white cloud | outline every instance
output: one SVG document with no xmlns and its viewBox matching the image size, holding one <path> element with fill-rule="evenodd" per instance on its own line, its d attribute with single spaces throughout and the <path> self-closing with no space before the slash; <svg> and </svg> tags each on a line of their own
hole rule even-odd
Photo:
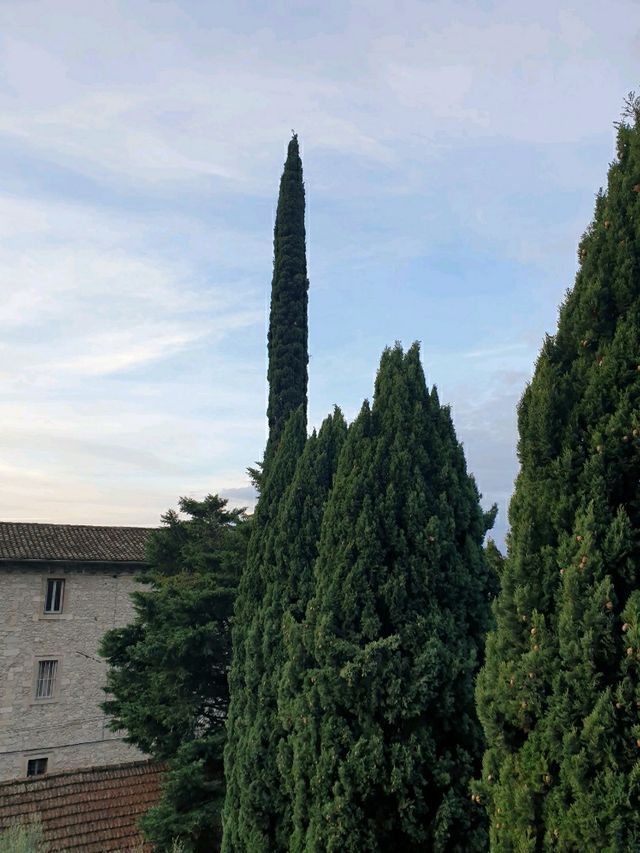
<svg viewBox="0 0 640 853">
<path fill-rule="evenodd" d="M 405 3 L 392 16 L 386 3 L 366 7 L 351 2 L 329 32 L 320 28 L 293 41 L 269 26 L 218 26 L 210 13 L 207 28 L 197 31 L 185 8 L 174 4 L 105 3 L 89 17 L 75 3 L 61 2 L 53 10 L 50 3 L 7 3 L 0 15 L 4 31 L 2 65 L 5 84 L 0 103 L 0 131 L 47 156 L 87 172 L 149 182 L 218 178 L 236 185 L 262 185 L 264 147 L 282 139 L 292 125 L 302 132 L 309 150 L 333 150 L 401 168 L 403 158 L 420 156 L 415 146 L 442 146 L 490 137 L 545 144 L 572 141 L 603 132 L 635 72 L 633 45 L 640 21 L 636 4 L 621 2 L 616 15 L 593 1 L 581 4 L 580 13 L 549 2 L 537 5 L 533 14 L 524 4 L 492 3 L 481 9 L 451 3 Z M 618 63 L 609 61 L 614 44 Z"/>
<path fill-rule="evenodd" d="M 6 343 L 8 333 L 47 328 L 46 338 L 30 339 L 22 354 L 24 368 L 41 370 L 46 365 L 47 372 L 110 373 L 168 356 L 204 337 L 217 340 L 262 321 L 262 306 L 254 294 L 243 287 L 230 288 L 227 281 L 202 283 L 200 272 L 189 268 L 190 259 L 186 257 L 181 265 L 165 257 L 160 248 L 151 253 L 143 244 L 149 226 L 138 226 L 135 220 L 117 226 L 112 216 L 87 207 L 0 197 L 0 221 L 9 224 L 0 228 L 0 287 L 4 297 L 0 305 L 0 325 Z M 5 362 L 12 360 L 11 352 L 4 351 Z"/>
<path fill-rule="evenodd" d="M 260 364 L 249 368 L 235 353 L 236 338 L 263 327 L 262 297 L 243 279 L 203 280 L 197 255 L 185 256 L 181 263 L 165 253 L 152 232 L 168 228 L 157 218 L 150 223 L 83 205 L 0 195 L 0 373 L 4 391 L 0 406 L 0 468 L 5 486 L 0 502 L 0 518 L 79 522 L 154 523 L 185 489 L 201 496 L 222 487 L 242 488 L 248 481 L 243 469 L 263 443 L 264 419 L 255 406 L 255 387 L 262 388 Z M 226 230 L 215 237 L 213 251 L 222 263 L 243 240 L 243 235 Z M 198 360 L 213 357 L 223 347 L 225 368 L 213 376 L 198 370 Z M 177 357 L 190 355 L 194 367 L 171 378 L 170 367 Z M 248 234 L 245 273 L 253 270 L 253 236 Z M 171 226 L 191 232 L 190 223 L 171 218 Z M 164 366 L 160 374 L 149 373 L 159 362 Z M 130 371 L 144 371 L 136 380 Z"/>
<path fill-rule="evenodd" d="M 544 0 L 536 5 L 498 0 L 480 4 L 407 0 L 392 8 L 383 0 L 328 4 L 238 5 L 111 0 L 87 5 L 86 0 L 11 0 L 0 5 L 0 144 L 21 165 L 11 173 L 15 195 L 0 194 L 0 422 L 1 518 L 150 523 L 180 495 L 227 488 L 234 499 L 250 495 L 243 467 L 259 457 L 264 441 L 264 321 L 271 252 L 267 200 L 273 200 L 282 149 L 291 127 L 302 135 L 310 214 L 312 305 L 323 323 L 312 321 L 312 421 L 318 422 L 336 398 L 352 416 L 371 386 L 379 351 L 399 336 L 425 338 L 424 361 L 452 408 L 483 491 L 506 501 L 514 470 L 515 402 L 573 268 L 574 246 L 606 166 L 603 156 L 623 95 L 635 82 L 640 13 L 636 3 L 620 0 L 615 11 L 592 0 L 573 7 Z M 497 296 L 490 269 L 470 269 L 462 287 L 437 252 L 444 246 L 452 258 L 475 251 L 519 273 Z M 491 337 L 486 330 L 499 307 L 494 298 L 514 305 Z M 559 193 L 582 194 L 569 213 L 555 214 Z M 378 275 L 390 281 L 384 293 L 369 284 Z M 521 293 L 533 281 L 535 293 L 526 301 Z"/>
</svg>

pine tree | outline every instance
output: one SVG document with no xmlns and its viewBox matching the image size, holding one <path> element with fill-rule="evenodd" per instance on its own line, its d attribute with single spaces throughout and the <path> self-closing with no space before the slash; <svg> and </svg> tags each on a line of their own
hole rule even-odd
<svg viewBox="0 0 640 853">
<path fill-rule="evenodd" d="M 144 833 L 158 851 L 173 850 L 173 839 L 180 838 L 187 851 L 211 850 L 211 837 L 219 826 L 223 792 L 222 756 L 225 736 L 224 725 L 229 697 L 227 674 L 231 653 L 230 618 L 241 570 L 246 554 L 249 524 L 241 510 L 226 510 L 226 501 L 211 494 L 202 501 L 186 498 L 179 500 L 182 517 L 172 510 L 163 515 L 163 526 L 151 535 L 147 550 L 148 569 L 142 579 L 144 585 L 132 594 L 135 616 L 131 624 L 105 633 L 100 652 L 108 661 L 107 690 L 111 697 L 102 705 L 111 718 L 110 728 L 127 733 L 125 739 L 168 766 L 159 803 L 143 818 Z"/>
<path fill-rule="evenodd" d="M 399 347 L 383 353 L 371 410 L 366 403 L 349 431 L 323 518 L 315 577 L 316 588 L 302 631 L 313 665 L 307 669 L 297 713 L 293 787 L 301 794 L 295 810 L 291 850 L 335 853 L 379 853 L 395 851 L 471 851 L 484 848 L 485 834 L 480 809 L 470 809 L 468 785 L 482 755 L 482 738 L 473 703 L 473 688 L 489 617 L 489 573 L 481 546 L 486 526 L 474 481 L 469 475 L 447 411 L 426 387 L 416 344 L 404 355 Z"/>
<path fill-rule="evenodd" d="M 268 410 L 269 437 L 265 460 L 274 452 L 289 415 L 301 406 L 306 414 L 307 402 L 308 330 L 308 286 L 305 239 L 305 196 L 302 167 L 297 137 L 295 133 L 289 143 L 286 161 L 281 179 L 274 232 L 274 258 L 268 338 L 268 377 L 269 389 Z"/>
<path fill-rule="evenodd" d="M 640 464 L 640 102 L 631 96 L 625 121 L 618 126 L 617 159 L 609 168 L 607 190 L 597 195 L 594 219 L 579 244 L 580 267 L 573 287 L 561 308 L 556 335 L 546 339 L 519 408 L 519 455 L 521 467 L 511 505 L 507 558 L 501 570 L 501 590 L 495 605 L 496 628 L 488 637 L 486 663 L 478 682 L 477 702 L 489 746 L 475 797 L 486 803 L 490 818 L 492 851 L 630 851 L 640 849 Z"/>
</svg>

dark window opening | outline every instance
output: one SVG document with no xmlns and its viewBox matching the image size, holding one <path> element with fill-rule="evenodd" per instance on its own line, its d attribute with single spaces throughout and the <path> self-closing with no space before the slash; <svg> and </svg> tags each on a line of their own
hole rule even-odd
<svg viewBox="0 0 640 853">
<path fill-rule="evenodd" d="M 47 772 L 48 758 L 41 758 L 29 759 L 27 765 L 27 777 L 42 775 Z"/>
<path fill-rule="evenodd" d="M 48 614 L 51 613 L 61 613 L 63 607 L 64 579 L 47 579 L 46 593 L 45 598 L 44 612 Z"/>
</svg>

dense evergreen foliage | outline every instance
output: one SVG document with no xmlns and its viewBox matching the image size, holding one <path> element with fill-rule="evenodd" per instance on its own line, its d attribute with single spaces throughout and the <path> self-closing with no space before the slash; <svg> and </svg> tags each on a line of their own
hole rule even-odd
<svg viewBox="0 0 640 853">
<path fill-rule="evenodd" d="M 287 576 L 291 570 L 284 556 L 291 535 L 296 535 L 297 527 L 281 532 L 278 519 L 306 441 L 308 338 L 308 287 L 305 240 L 305 196 L 298 140 L 296 135 L 290 140 L 280 187 L 274 233 L 274 265 L 268 338 L 269 436 L 262 470 L 253 472 L 260 491 L 246 567 L 242 577 L 234 618 L 233 645 L 234 657 L 230 680 L 231 703 L 228 727 L 229 740 L 225 753 L 226 792 L 223 847 L 224 851 L 269 851 L 282 835 L 287 807 L 284 787 L 278 775 L 277 757 L 281 732 L 277 714 L 278 681 L 285 654 L 282 636 L 282 617 L 299 595 Z M 312 481 L 307 486 L 313 490 L 317 485 Z"/>
<path fill-rule="evenodd" d="M 486 523 L 448 412 L 427 389 L 416 344 L 405 355 L 399 347 L 383 353 L 371 410 L 366 403 L 348 433 L 323 519 L 315 571 L 316 590 L 301 631 L 311 665 L 305 662 L 291 742 L 294 798 L 292 851 L 330 851 L 342 853 L 484 849 L 485 835 L 481 810 L 470 808 L 468 784 L 479 765 L 483 744 L 473 702 L 473 688 L 489 618 L 490 573 L 481 550 Z"/>
<path fill-rule="evenodd" d="M 519 408 L 521 467 L 511 505 L 507 559 L 485 537 L 496 512 L 483 513 L 448 411 L 425 383 L 417 345 L 384 351 L 371 406 L 366 402 L 349 430 L 338 409 L 307 439 L 308 290 L 304 222 L 305 196 L 297 136 L 289 144 L 278 200 L 268 343 L 269 435 L 263 467 L 256 475 L 261 494 L 251 523 L 216 496 L 179 502 L 186 519 L 170 511 L 150 542 L 146 588 L 134 593 L 135 621 L 104 636 L 101 652 L 109 664 L 106 708 L 113 729 L 168 766 L 162 800 L 144 819 L 145 834 L 161 852 L 178 836 L 193 853 L 215 849 L 223 798 L 223 853 L 389 853 L 501 851 L 640 851 L 640 101 L 632 96 L 617 136 L 617 156 L 579 249 L 580 272 L 560 311 L 557 333 L 546 339 Z"/>
<path fill-rule="evenodd" d="M 277 824 L 274 849 L 289 850 L 295 820 L 300 821 L 299 808 L 304 806 L 304 757 L 296 753 L 297 731 L 300 723 L 299 698 L 310 664 L 302 633 L 303 621 L 307 606 L 314 592 L 314 564 L 317 557 L 318 539 L 327 498 L 333 483 L 339 454 L 347 434 L 347 427 L 341 412 L 338 408 L 323 423 L 317 435 L 313 433 L 308 440 L 295 472 L 293 480 L 284 498 L 277 526 L 277 573 L 282 593 L 273 597 L 271 610 L 272 646 L 279 654 L 271 659 L 277 664 L 271 684 L 277 691 L 277 711 L 270 693 L 270 723 L 276 735 L 276 751 L 272 750 L 271 760 L 277 766 L 278 776 L 275 782 L 282 791 L 282 803 Z"/>
<path fill-rule="evenodd" d="M 306 440 L 306 416 L 300 407 L 290 417 L 263 477 L 260 496 L 255 511 L 246 565 L 241 578 L 234 614 L 233 639 L 233 658 L 230 676 L 230 704 L 227 728 L 228 738 L 224 756 L 226 793 L 223 816 L 223 851 L 230 853 L 269 851 L 276 833 L 276 826 L 282 812 L 281 793 L 273 784 L 276 773 L 273 751 L 277 745 L 265 723 L 273 722 L 272 708 L 263 706 L 275 689 L 273 669 L 275 665 L 270 619 L 276 590 L 280 593 L 281 585 L 276 579 L 276 534 L 278 517 L 287 490 L 291 483 Z"/>
<path fill-rule="evenodd" d="M 277 445 L 289 415 L 301 406 L 306 414 L 307 400 L 308 330 L 308 287 L 305 239 L 305 197 L 302 167 L 297 136 L 295 134 L 289 142 L 287 156 L 281 180 L 274 232 L 274 260 L 268 338 L 268 372 L 269 394 L 268 405 L 269 439 L 265 458 L 269 458 Z"/>
<path fill-rule="evenodd" d="M 245 560 L 249 526 L 241 510 L 227 510 L 225 500 L 209 495 L 203 502 L 182 498 L 179 505 L 184 517 L 171 510 L 162 517 L 164 525 L 151 535 L 147 554 L 149 567 L 143 579 L 146 588 L 133 592 L 135 619 L 130 625 L 109 631 L 102 640 L 101 652 L 109 664 L 106 689 L 110 696 L 103 706 L 111 718 L 110 728 L 125 731 L 127 740 L 155 758 L 169 763 L 162 800 L 144 819 L 144 830 L 159 851 L 170 850 L 173 837 L 180 837 L 189 851 L 210 850 L 211 837 L 219 818 L 222 795 L 222 755 L 228 696 L 227 672 L 231 657 L 230 619 L 240 573 Z"/>
<path fill-rule="evenodd" d="M 640 103 L 631 97 L 627 118 L 618 128 L 616 161 L 609 167 L 607 191 L 597 194 L 594 218 L 579 246 L 580 267 L 574 285 L 560 311 L 557 333 L 544 341 L 532 380 L 519 407 L 519 453 L 521 468 L 511 506 L 507 559 L 501 571 L 501 591 L 495 605 L 496 629 L 489 635 L 486 664 L 478 683 L 478 707 L 489 745 L 476 798 L 485 802 L 490 816 L 493 851 L 632 851 L 640 849 L 640 382 Z"/>
</svg>

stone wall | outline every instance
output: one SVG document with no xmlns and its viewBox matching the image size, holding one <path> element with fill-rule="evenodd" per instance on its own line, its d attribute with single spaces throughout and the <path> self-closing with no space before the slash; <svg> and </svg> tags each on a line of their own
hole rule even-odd
<svg viewBox="0 0 640 853">
<path fill-rule="evenodd" d="M 107 728 L 107 721 L 98 704 L 103 700 L 106 666 L 97 653 L 100 638 L 110 628 L 127 624 L 134 616 L 129 594 L 136 586 L 134 572 L 114 565 L 78 568 L 72 564 L 53 564 L 46 565 L 0 567 L 0 780 L 25 777 L 28 759 L 39 757 L 48 757 L 47 773 L 140 759 L 143 755 Z M 54 699 L 40 700 L 35 699 L 35 675 L 39 657 L 59 660 Z M 54 616 L 44 616 L 43 607 L 47 577 L 65 578 L 63 612 Z"/>
</svg>

